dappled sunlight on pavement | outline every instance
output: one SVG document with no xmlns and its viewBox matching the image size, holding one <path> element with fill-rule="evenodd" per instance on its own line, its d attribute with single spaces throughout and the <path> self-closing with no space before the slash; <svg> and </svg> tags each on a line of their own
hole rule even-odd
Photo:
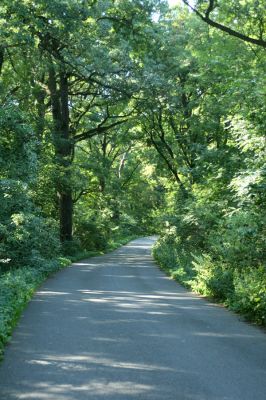
<svg viewBox="0 0 266 400">
<path fill-rule="evenodd" d="M 266 342 L 264 333 L 240 321 L 234 314 L 187 291 L 163 274 L 154 263 L 150 255 L 150 248 L 155 238 L 145 238 L 136 240 L 112 253 L 75 263 L 46 282 L 31 302 L 15 332 L 11 345 L 7 348 L 5 360 L 0 367 L 0 398 L 4 400 L 28 399 L 59 400 L 250 400 L 265 400 L 266 364 Z"/>
</svg>

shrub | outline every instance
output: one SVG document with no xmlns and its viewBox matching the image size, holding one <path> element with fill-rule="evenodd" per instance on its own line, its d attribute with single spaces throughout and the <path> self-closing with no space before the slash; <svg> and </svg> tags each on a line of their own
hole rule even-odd
<svg viewBox="0 0 266 400">
<path fill-rule="evenodd" d="M 153 254 L 155 259 L 164 270 L 176 280 L 195 291 L 206 296 L 209 296 L 223 302 L 233 310 L 242 314 L 250 320 L 262 325 L 266 325 L 266 270 L 264 266 L 249 268 L 236 268 L 208 254 L 193 254 L 185 248 L 181 246 L 180 241 L 175 235 L 166 235 L 157 241 L 153 249 Z"/>
<path fill-rule="evenodd" d="M 158 240 L 153 248 L 153 255 L 155 259 L 164 270 L 176 280 L 188 287 L 189 281 L 193 278 L 194 274 L 192 267 L 192 257 L 190 253 L 185 251 L 182 247 L 181 242 L 179 237 L 175 235 L 175 229 L 170 229 L 167 235 L 163 236 Z"/>
<path fill-rule="evenodd" d="M 261 266 L 257 268 L 248 268 L 241 271 L 235 271 L 234 276 L 234 291 L 229 299 L 229 304 L 235 311 L 240 312 L 250 319 L 264 326 L 266 322 L 266 271 L 264 266 Z"/>
<path fill-rule="evenodd" d="M 233 290 L 233 270 L 231 269 L 225 264 L 213 260 L 209 254 L 203 254 L 198 256 L 193 255 L 194 260 L 192 262 L 194 269 L 195 273 L 195 277 L 191 282 L 191 288 L 199 293 L 204 294 L 202 295 L 210 296 L 222 301 L 226 300 Z"/>
<path fill-rule="evenodd" d="M 108 239 L 108 232 L 106 226 L 104 226 L 95 219 L 90 219 L 92 220 L 78 221 L 75 227 L 75 236 L 80 243 L 82 248 L 88 250 L 102 250 L 106 248 Z"/>
<path fill-rule="evenodd" d="M 27 210 L 14 213 L 12 213 L 12 206 L 2 217 L 2 222 L 0 226 L 0 267 L 2 272 L 11 268 L 15 268 L 28 265 L 26 266 L 40 267 L 42 263 L 59 255 L 60 249 L 60 243 L 58 237 L 58 232 L 57 227 L 54 221 L 50 219 L 44 219 L 43 217 L 33 214 Z"/>
<path fill-rule="evenodd" d="M 209 243 L 209 250 L 217 257 L 237 269 L 247 267 L 251 265 L 258 266 L 265 257 L 265 227 L 263 217 L 253 211 L 237 209 L 231 209 L 219 222 L 216 231 L 212 231 L 208 241 Z"/>
</svg>

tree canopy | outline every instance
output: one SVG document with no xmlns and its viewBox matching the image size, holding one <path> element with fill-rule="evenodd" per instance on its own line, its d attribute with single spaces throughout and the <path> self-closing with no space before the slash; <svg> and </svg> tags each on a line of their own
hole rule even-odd
<svg viewBox="0 0 266 400">
<path fill-rule="evenodd" d="M 85 250 L 102 250 L 114 238 L 157 233 L 161 235 L 156 252 L 159 261 L 173 268 L 179 267 L 177 275 L 182 282 L 191 282 L 195 289 L 235 304 L 237 308 L 245 296 L 245 313 L 256 313 L 255 319 L 265 322 L 266 292 L 258 282 L 265 282 L 266 221 L 265 108 L 265 18 L 263 1 L 186 1 L 171 9 L 164 0 L 18 0 L 2 0 L 0 7 L 0 200 L 0 265 L 2 273 L 27 265 L 37 267 L 60 254 L 72 255 Z"/>
</svg>

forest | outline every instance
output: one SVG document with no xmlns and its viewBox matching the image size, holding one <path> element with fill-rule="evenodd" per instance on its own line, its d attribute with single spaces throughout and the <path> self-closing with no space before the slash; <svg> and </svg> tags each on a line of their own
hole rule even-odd
<svg viewBox="0 0 266 400">
<path fill-rule="evenodd" d="M 181 1 L 173 8 L 164 0 L 1 0 L 0 9 L 0 253 L 0 349 L 8 339 L 21 311 L 36 289 L 46 277 L 75 260 L 112 249 L 132 238 L 156 234 L 160 237 L 153 250 L 153 255 L 163 270 L 185 286 L 205 296 L 215 299 L 260 325 L 266 325 L 266 159 L 265 123 L 266 119 L 265 86 L 265 3 L 261 0 L 213 0 Z"/>
</svg>

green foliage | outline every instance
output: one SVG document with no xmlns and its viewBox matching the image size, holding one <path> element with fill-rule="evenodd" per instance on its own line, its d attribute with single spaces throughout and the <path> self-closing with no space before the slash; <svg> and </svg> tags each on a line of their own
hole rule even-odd
<svg viewBox="0 0 266 400">
<path fill-rule="evenodd" d="M 217 225 L 217 231 L 212 232 L 208 240 L 210 248 L 215 255 L 223 260 L 237 269 L 248 267 L 251 265 L 256 266 L 260 265 L 265 258 L 265 218 L 260 213 L 256 213 L 254 209 L 249 210 L 241 209 L 233 209 L 221 219 Z"/>
<path fill-rule="evenodd" d="M 251 320 L 261 324 L 265 324 L 265 264 L 265 217 L 262 213 L 262 208 L 257 206 L 256 196 L 248 198 L 248 202 L 244 201 L 242 207 L 234 208 L 228 206 L 231 196 L 231 204 L 234 204 L 235 198 L 234 193 L 215 192 L 214 188 L 203 191 L 198 184 L 194 189 L 194 196 L 184 202 L 177 201 L 175 204 L 177 216 L 172 216 L 164 234 L 155 246 L 154 253 L 155 258 L 170 274 L 174 278 L 199 293 L 216 299 L 223 302 L 235 310 L 242 313 Z M 210 197 L 215 195 L 216 203 Z"/>
<path fill-rule="evenodd" d="M 233 270 L 225 264 L 223 264 L 213 260 L 208 254 L 203 254 L 199 256 L 193 255 L 193 262 L 192 260 L 193 269 L 195 272 L 195 278 L 191 282 L 191 288 L 200 293 L 204 295 L 213 297 L 219 300 L 224 301 L 229 298 L 234 289 L 233 282 Z"/>
<path fill-rule="evenodd" d="M 235 311 L 243 313 L 246 317 L 260 324 L 265 325 L 266 321 L 266 271 L 264 265 L 256 268 L 248 268 L 244 270 L 240 271 L 236 271 L 234 274 L 234 291 L 229 299 L 229 304 Z"/>
<path fill-rule="evenodd" d="M 54 226 L 54 221 L 45 220 L 41 217 L 27 213 L 18 213 L 10 215 L 10 219 L 1 224 L 1 245 L 0 250 L 1 260 L 0 265 L 2 270 L 9 268 L 19 267 L 28 265 L 38 267 L 43 265 L 46 261 L 55 257 L 60 253 L 60 243 L 58 239 L 57 230 Z"/>
<path fill-rule="evenodd" d="M 176 234 L 175 229 L 172 229 L 163 236 L 158 240 L 153 248 L 153 255 L 155 259 L 164 270 L 172 277 L 176 280 L 181 283 L 185 286 L 190 287 L 191 280 L 195 275 L 192 265 L 193 256 L 190 252 L 186 251 L 182 245 L 180 239 Z"/>
<path fill-rule="evenodd" d="M 34 205 L 31 195 L 31 189 L 36 177 L 37 163 L 35 151 L 35 140 L 31 129 L 20 110 L 13 105 L 2 108 L 0 114 L 0 129 L 1 133 L 0 146 L 0 200 L 1 204 L 0 215 L 0 273 L 9 269 L 27 266 L 41 267 L 46 261 L 58 256 L 60 249 L 56 224 L 51 218 L 44 218 L 40 210 Z"/>
<path fill-rule="evenodd" d="M 24 116 L 18 108 L 13 105 L 8 105 L 0 108 L 0 130 L 1 134 L 0 139 L 0 165 L 1 177 L 10 178 L 26 181 L 30 180 L 34 177 L 34 173 L 36 169 L 36 165 L 35 142 L 31 128 L 27 123 Z"/>
<path fill-rule="evenodd" d="M 77 238 L 80 242 L 82 248 L 89 250 L 104 250 L 107 245 L 108 236 L 108 227 L 100 221 L 95 218 L 94 220 L 92 219 L 89 221 L 79 221 L 76 226 L 76 229 L 75 233 Z"/>
<path fill-rule="evenodd" d="M 166 235 L 158 240 L 153 249 L 153 254 L 156 260 L 159 264 L 171 277 L 187 287 L 203 295 L 217 300 L 222 302 L 233 310 L 242 314 L 249 320 L 265 326 L 266 310 L 266 273 L 265 266 L 253 267 L 247 267 L 240 270 L 235 268 L 230 264 L 226 264 L 213 258 L 207 254 L 202 254 L 196 255 L 180 245 L 177 238 L 172 235 Z"/>
<path fill-rule="evenodd" d="M 168 156 L 168 166 L 175 167 L 171 159 L 171 152 L 166 152 L 167 144 L 174 153 L 175 161 L 179 156 L 177 172 L 186 189 L 186 196 L 170 186 L 166 198 L 166 209 L 162 218 L 167 224 L 154 250 L 155 258 L 175 279 L 203 295 L 209 296 L 223 302 L 235 310 L 245 315 L 251 320 L 265 325 L 265 263 L 266 257 L 265 160 L 265 106 L 262 81 L 264 74 L 261 61 L 265 59 L 259 49 L 255 58 L 245 45 L 217 31 L 211 30 L 207 41 L 203 27 L 198 30 L 199 34 L 195 45 L 184 41 L 183 44 L 188 52 L 186 56 L 188 62 L 194 59 L 193 68 L 189 68 L 182 85 L 182 91 L 186 93 L 186 108 L 175 109 L 173 100 L 178 101 L 179 92 L 172 92 L 164 98 L 165 105 L 159 124 L 152 121 L 153 129 L 160 129 L 160 122 L 164 132 L 157 135 L 157 148 L 161 135 L 159 154 Z M 212 18 L 231 24 L 228 11 L 233 4 L 229 3 L 218 8 Z M 234 10 L 245 23 L 241 28 L 246 34 L 250 33 L 248 14 L 243 13 L 243 1 L 238 10 Z M 166 111 L 167 107 L 176 114 L 172 122 Z M 195 21 L 189 21 L 187 33 L 195 25 Z M 201 12 L 208 2 L 198 2 Z M 247 6 L 247 10 L 253 11 L 251 2 Z M 259 23 L 258 14 L 255 21 Z"/>
</svg>

